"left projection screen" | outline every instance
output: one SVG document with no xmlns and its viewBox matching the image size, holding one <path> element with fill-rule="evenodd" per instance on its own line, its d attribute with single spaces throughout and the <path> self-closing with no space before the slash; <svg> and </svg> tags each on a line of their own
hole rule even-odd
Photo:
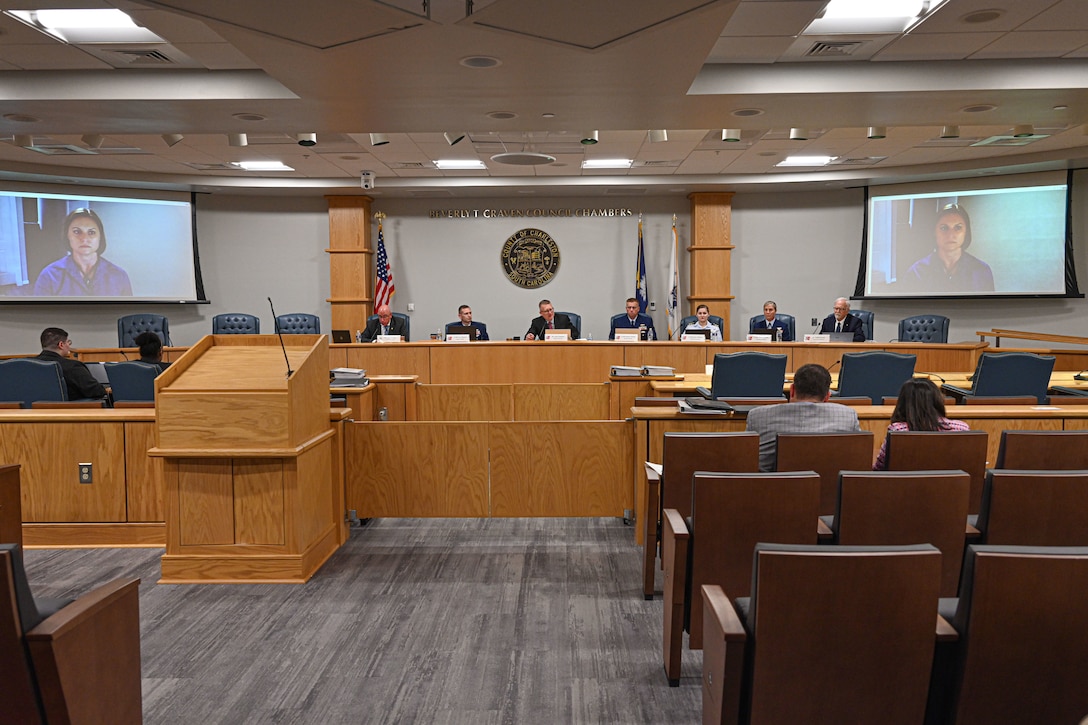
<svg viewBox="0 0 1088 725">
<path fill-rule="evenodd" d="M 205 302 L 198 268 L 191 201 L 173 199 L 0 191 L 0 303 L 170 302 Z"/>
</svg>

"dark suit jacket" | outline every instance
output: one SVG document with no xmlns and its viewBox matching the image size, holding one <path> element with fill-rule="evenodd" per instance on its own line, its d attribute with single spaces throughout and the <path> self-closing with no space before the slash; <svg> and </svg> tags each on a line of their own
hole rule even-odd
<svg viewBox="0 0 1088 725">
<path fill-rule="evenodd" d="M 571 330 L 571 339 L 579 339 L 580 333 L 578 329 L 572 322 L 568 316 L 561 313 L 555 313 L 554 318 L 554 325 L 555 329 L 567 329 Z M 547 323 L 541 315 L 532 320 L 530 327 L 526 333 L 526 338 L 531 332 L 537 340 L 542 340 L 547 327 Z"/>
<path fill-rule="evenodd" d="M 42 350 L 37 359 L 49 362 L 56 362 L 60 364 L 67 387 L 68 400 L 93 399 L 98 399 L 106 396 L 106 389 L 93 376 L 83 363 L 73 359 L 65 357 L 51 350 Z"/>
<path fill-rule="evenodd" d="M 865 342 L 866 338 L 863 324 L 860 318 L 848 314 L 843 320 L 842 332 L 850 332 L 854 333 L 854 342 Z M 835 331 L 836 321 L 834 314 L 831 314 L 823 320 L 819 333 L 831 333 Z"/>
<path fill-rule="evenodd" d="M 609 340 L 614 340 L 617 330 L 627 331 L 632 329 L 637 331 L 641 325 L 645 325 L 648 331 L 648 335 L 647 339 L 656 341 L 657 337 L 652 318 L 640 312 L 632 322 L 626 313 L 613 317 L 611 321 L 611 327 L 609 335 Z"/>
<path fill-rule="evenodd" d="M 476 339 L 480 341 L 487 341 L 489 338 L 486 327 L 486 324 L 473 321 L 470 325 L 476 329 Z M 462 322 L 460 320 L 446 324 L 446 334 L 450 334 L 450 327 L 456 327 L 463 326 Z"/>
<path fill-rule="evenodd" d="M 782 329 L 783 341 L 787 342 L 794 341 L 787 326 L 782 321 L 782 320 L 776 317 L 770 329 Z M 766 319 L 764 318 L 759 320 L 753 325 L 752 330 L 759 330 L 768 329 Z"/>
<path fill-rule="evenodd" d="M 373 342 L 381 334 L 381 321 L 376 317 L 369 321 L 361 337 L 361 342 Z M 393 316 L 389 324 L 389 330 L 388 334 L 403 336 L 407 342 L 408 338 L 405 321 L 401 318 Z"/>
</svg>

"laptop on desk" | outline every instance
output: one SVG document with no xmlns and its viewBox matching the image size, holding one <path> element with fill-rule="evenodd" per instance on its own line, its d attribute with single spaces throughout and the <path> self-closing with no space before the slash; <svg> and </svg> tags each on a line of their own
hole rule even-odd
<svg viewBox="0 0 1088 725">
<path fill-rule="evenodd" d="M 854 332 L 829 332 L 830 342 L 835 343 L 854 343 Z"/>
<path fill-rule="evenodd" d="M 473 326 L 461 325 L 455 325 L 447 328 L 445 332 L 446 336 L 453 335 L 467 335 L 469 341 L 477 341 L 476 330 L 478 329 Z"/>
<path fill-rule="evenodd" d="M 109 386 L 110 384 L 106 370 L 102 362 L 90 362 L 85 364 L 88 369 L 97 382 L 105 386 Z"/>
<path fill-rule="evenodd" d="M 332 342 L 339 344 L 347 344 L 353 342 L 350 331 L 348 330 L 340 330 L 334 329 L 332 332 Z"/>
</svg>

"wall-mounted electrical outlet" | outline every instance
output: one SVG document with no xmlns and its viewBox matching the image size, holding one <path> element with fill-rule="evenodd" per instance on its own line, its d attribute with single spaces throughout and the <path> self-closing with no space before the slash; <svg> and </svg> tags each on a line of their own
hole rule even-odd
<svg viewBox="0 0 1088 725">
<path fill-rule="evenodd" d="M 78 468 L 79 484 L 89 484 L 93 483 L 93 464 L 88 462 L 82 462 L 77 464 Z"/>
<path fill-rule="evenodd" d="M 414 303 L 408 303 L 407 306 L 407 310 L 408 312 L 412 312 L 415 310 Z"/>
<path fill-rule="evenodd" d="M 655 311 L 656 309 L 656 302 L 654 301 L 650 301 L 649 303 L 649 307 L 650 311 Z"/>
<path fill-rule="evenodd" d="M 813 326 L 817 325 L 819 321 L 818 318 L 813 317 L 811 320 L 810 324 Z"/>
</svg>

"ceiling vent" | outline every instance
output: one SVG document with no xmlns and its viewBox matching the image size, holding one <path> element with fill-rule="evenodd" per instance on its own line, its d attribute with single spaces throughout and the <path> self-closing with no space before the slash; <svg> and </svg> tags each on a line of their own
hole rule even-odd
<svg viewBox="0 0 1088 725">
<path fill-rule="evenodd" d="M 238 171 L 238 167 L 230 164 L 222 163 L 185 163 L 184 165 L 188 166 L 198 171 Z"/>
<path fill-rule="evenodd" d="M 850 158 L 844 157 L 831 162 L 828 166 L 870 166 L 882 162 L 888 158 L 885 156 L 870 156 L 866 157 L 854 157 Z"/>
<path fill-rule="evenodd" d="M 631 167 L 664 167 L 673 168 L 681 166 L 682 161 L 678 160 L 649 160 L 645 161 L 636 161 Z"/>
<path fill-rule="evenodd" d="M 804 55 L 807 57 L 844 57 L 853 56 L 857 50 L 861 48 L 864 43 L 861 41 L 819 41 L 814 43 Z"/>
<path fill-rule="evenodd" d="M 434 169 L 433 165 L 426 165 L 422 162 L 394 162 L 386 164 L 389 169 L 399 169 L 403 170 L 418 169 L 418 170 L 427 169 L 433 170 Z"/>
<path fill-rule="evenodd" d="M 203 68 L 203 66 L 181 51 L 169 44 L 164 43 L 150 44 L 82 44 L 74 46 L 117 69 L 140 68 L 144 69 L 159 68 Z"/>
<path fill-rule="evenodd" d="M 29 150 L 44 154 L 53 156 L 74 155 L 96 155 L 96 151 L 79 146 L 70 144 L 50 143 L 39 143 L 34 145 L 23 147 Z"/>
<path fill-rule="evenodd" d="M 983 139 L 972 144 L 972 146 L 1023 146 L 1031 143 L 1035 141 L 1049 137 L 1048 134 L 1036 134 L 1026 137 L 1018 137 L 1006 135 L 998 135 Z"/>
</svg>

